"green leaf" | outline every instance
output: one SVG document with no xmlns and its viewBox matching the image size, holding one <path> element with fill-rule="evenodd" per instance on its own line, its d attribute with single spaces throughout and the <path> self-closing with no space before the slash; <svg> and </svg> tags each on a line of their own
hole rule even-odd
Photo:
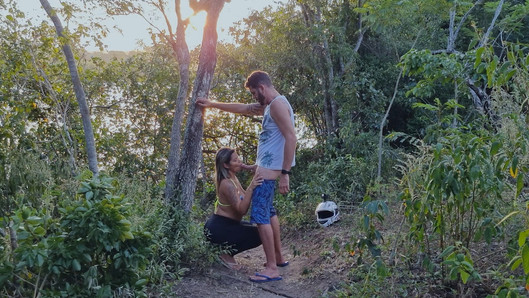
<svg viewBox="0 0 529 298">
<path fill-rule="evenodd" d="M 473 269 L 473 265 L 471 263 L 471 259 L 469 263 L 469 261 L 463 261 L 460 263 L 469 269 Z M 465 259 L 467 259 L 466 257 Z"/>
<path fill-rule="evenodd" d="M 126 239 L 134 239 L 134 238 L 133 234 L 129 231 L 126 232 L 121 234 L 121 239 L 122 241 Z"/>
<path fill-rule="evenodd" d="M 40 227 L 38 227 L 32 232 L 38 236 L 42 236 L 41 237 L 45 235 L 46 234 L 46 230 L 42 227 L 38 226 Z"/>
<path fill-rule="evenodd" d="M 79 271 L 81 270 L 81 266 L 78 260 L 76 259 L 75 258 L 72 262 L 72 267 L 75 271 Z"/>
<path fill-rule="evenodd" d="M 130 221 L 126 219 L 123 219 L 118 222 L 123 226 L 128 227 L 132 226 L 131 225 L 131 222 Z"/>
<path fill-rule="evenodd" d="M 522 258 L 520 257 L 516 257 L 514 262 L 512 262 L 511 269 L 513 271 L 519 267 L 519 266 L 522 262 Z"/>
<path fill-rule="evenodd" d="M 378 207 L 376 202 L 369 202 L 367 206 L 367 210 L 369 214 L 376 214 L 378 210 Z"/>
<path fill-rule="evenodd" d="M 464 270 L 460 270 L 459 272 L 460 272 L 461 279 L 463 282 L 463 284 L 466 284 L 470 276 L 471 275 Z"/>
<path fill-rule="evenodd" d="M 519 161 L 517 156 L 514 156 L 512 160 L 512 164 L 511 166 L 514 172 L 517 168 L 518 164 Z"/>
<path fill-rule="evenodd" d="M 38 266 L 42 266 L 44 263 L 44 258 L 41 254 L 37 254 L 37 264 Z"/>
<path fill-rule="evenodd" d="M 482 60 L 482 54 L 484 50 L 484 47 L 481 47 L 476 50 L 476 60 L 474 65 L 474 69 L 476 69 L 480 64 Z"/>
<path fill-rule="evenodd" d="M 148 279 L 142 279 L 138 280 L 135 284 L 136 287 L 141 287 L 145 286 L 148 282 Z"/>
<path fill-rule="evenodd" d="M 505 75 L 505 80 L 507 81 L 511 79 L 516 72 L 516 70 L 514 69 L 510 71 Z"/>
<path fill-rule="evenodd" d="M 90 262 L 92 261 L 92 257 L 88 254 L 86 253 L 82 255 L 83 258 L 85 262 Z"/>
<path fill-rule="evenodd" d="M 440 258 L 444 258 L 443 259 L 454 251 L 455 247 L 456 246 L 449 246 L 441 253 Z"/>
<path fill-rule="evenodd" d="M 24 240 L 29 239 L 27 238 L 31 235 L 26 231 L 21 231 L 23 232 L 18 232 L 17 234 L 18 240 Z"/>
<path fill-rule="evenodd" d="M 31 224 L 32 225 L 33 225 L 37 224 L 41 222 L 42 218 L 37 216 L 31 216 L 27 218 L 27 222 Z"/>
<path fill-rule="evenodd" d="M 491 145 L 490 154 L 491 156 L 496 155 L 499 150 L 500 149 L 502 144 L 500 142 L 496 141 Z"/>
<path fill-rule="evenodd" d="M 486 228 L 484 232 L 484 238 L 486 242 L 486 243 L 490 244 L 492 241 L 493 234 L 494 230 L 490 226 Z"/>
<path fill-rule="evenodd" d="M 519 196 L 524 186 L 524 181 L 523 177 L 525 177 L 521 174 L 519 174 L 517 178 L 516 196 L 517 197 Z"/>
<path fill-rule="evenodd" d="M 377 275 L 381 277 L 385 277 L 388 275 L 388 271 L 383 261 L 379 258 L 377 258 L 376 265 Z"/>
<path fill-rule="evenodd" d="M 522 251 L 522 263 L 525 275 L 529 273 L 529 247 L 528 245 L 524 245 Z"/>
</svg>

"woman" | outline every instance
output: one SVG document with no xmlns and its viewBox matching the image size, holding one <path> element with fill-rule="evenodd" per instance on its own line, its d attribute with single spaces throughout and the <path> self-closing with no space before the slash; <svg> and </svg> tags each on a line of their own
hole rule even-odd
<svg viewBox="0 0 529 298">
<path fill-rule="evenodd" d="M 235 174 L 244 169 L 251 169 L 252 167 L 243 164 L 239 158 L 235 150 L 230 148 L 222 148 L 217 151 L 215 163 L 215 181 L 217 196 L 214 213 L 207 221 L 204 228 L 205 233 L 209 241 L 216 244 L 229 246 L 229 254 L 221 254 L 220 257 L 222 263 L 229 268 L 237 270 L 240 268 L 233 256 L 246 250 L 254 248 L 262 244 L 256 227 L 246 222 L 242 221 L 243 216 L 247 213 L 250 205 L 253 190 L 256 186 L 261 185 L 263 180 L 261 176 L 255 176 L 246 190 L 244 189 Z"/>
</svg>

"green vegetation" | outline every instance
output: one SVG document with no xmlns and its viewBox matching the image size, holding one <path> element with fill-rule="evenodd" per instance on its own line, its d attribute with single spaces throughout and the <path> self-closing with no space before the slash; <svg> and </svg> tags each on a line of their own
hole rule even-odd
<svg viewBox="0 0 529 298">
<path fill-rule="evenodd" d="M 339 251 L 356 258 L 341 285 L 323 296 L 404 296 L 408 295 L 518 297 L 529 292 L 528 192 L 529 98 L 529 1 L 513 0 L 488 1 L 400 0 L 323 1 L 297 0 L 255 12 L 232 28 L 233 44 L 218 44 L 216 66 L 209 96 L 218 101 L 252 101 L 243 87 L 245 77 L 256 68 L 269 72 L 277 89 L 288 97 L 295 111 L 300 143 L 291 180 L 291 193 L 275 198 L 284 230 L 315 229 L 314 210 L 324 193 L 346 211 L 352 207 L 359 210 L 357 222 L 351 223 L 346 242 L 327 238 L 320 257 L 337 258 Z M 202 160 L 191 165 L 197 172 L 191 210 L 165 197 L 168 162 L 173 137 L 186 135 L 185 123 L 193 116 L 193 85 L 182 91 L 180 82 L 199 76 L 197 68 L 203 62 L 198 48 L 190 51 L 189 79 L 179 69 L 183 63 L 175 56 L 173 39 L 153 32 L 152 45 L 136 52 L 100 54 L 85 52 L 81 40 L 88 37 L 98 39 L 106 28 L 84 24 L 65 28 L 68 35 L 60 40 L 50 22 L 34 23 L 11 1 L 0 1 L 2 20 L 0 24 L 0 297 L 61 296 L 134 297 L 170 293 L 172 284 L 191 269 L 202 270 L 213 262 L 220 249 L 210 246 L 203 237 L 202 224 L 211 212 L 215 193 L 212 180 L 214 153 L 222 145 L 236 148 L 246 164 L 254 163 L 260 119 L 208 111 L 203 120 Z M 72 46 L 91 115 L 100 174 L 90 173 L 82 120 L 61 46 L 67 41 Z M 137 1 L 92 1 L 82 7 L 75 1 L 66 1 L 57 14 L 67 20 L 96 6 L 104 6 L 110 14 L 139 13 L 131 8 Z M 183 111 L 177 125 L 173 123 L 178 105 Z M 306 268 L 304 276 L 310 279 L 314 268 Z M 175 143 L 184 149 L 185 137 Z M 379 130 L 384 138 L 379 147 Z M 252 179 L 247 173 L 240 181 Z"/>
</svg>

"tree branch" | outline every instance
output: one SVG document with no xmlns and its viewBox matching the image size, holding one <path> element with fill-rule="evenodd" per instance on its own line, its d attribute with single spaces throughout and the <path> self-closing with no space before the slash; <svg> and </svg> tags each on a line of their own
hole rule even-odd
<svg viewBox="0 0 529 298">
<path fill-rule="evenodd" d="M 358 24 L 359 30 L 358 28 L 359 35 L 358 39 L 353 50 L 356 54 L 357 53 L 363 41 L 364 37 L 363 21 L 362 16 L 360 13 L 358 16 Z M 363 1 L 359 0 L 358 3 L 358 7 L 360 7 L 363 5 Z"/>
<path fill-rule="evenodd" d="M 403 69 L 401 68 L 395 84 L 394 91 L 392 98 L 384 116 L 380 124 L 379 129 L 379 138 L 378 159 L 377 176 L 377 180 L 380 180 L 381 176 L 382 156 L 383 129 L 393 103 L 396 97 L 398 90 L 399 83 L 403 73 Z M 414 48 L 416 44 L 421 33 L 421 31 L 419 31 L 419 33 L 416 38 L 410 50 Z"/>
<path fill-rule="evenodd" d="M 479 47 L 480 47 L 484 46 L 487 42 L 490 34 L 500 13 L 501 12 L 504 1 L 505 0 L 501 0 L 498 5 L 496 9 L 495 14 L 492 21 L 483 37 L 482 38 L 478 46 Z"/>
<path fill-rule="evenodd" d="M 455 49 L 455 42 L 462 27 L 462 26 L 470 14 L 474 9 L 476 7 L 481 4 L 484 0 L 479 0 L 474 3 L 474 4 L 464 15 L 460 21 L 455 31 L 453 30 L 453 26 L 455 22 L 455 8 L 454 10 L 454 19 L 452 19 L 452 14 L 450 17 L 450 32 L 453 33 L 453 39 L 449 39 L 449 43 L 447 47 L 447 51 L 452 53 Z M 455 7 L 455 3 L 454 6 Z"/>
<path fill-rule="evenodd" d="M 7 228 L 9 232 L 10 239 L 10 243 L 12 251 L 16 250 L 18 246 L 17 240 L 17 236 L 16 232 L 13 228 L 14 223 L 11 220 Z"/>
</svg>

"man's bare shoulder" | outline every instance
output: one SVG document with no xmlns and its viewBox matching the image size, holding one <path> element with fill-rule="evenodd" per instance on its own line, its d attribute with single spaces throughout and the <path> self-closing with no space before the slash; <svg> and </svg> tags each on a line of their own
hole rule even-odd
<svg viewBox="0 0 529 298">
<path fill-rule="evenodd" d="M 270 104 L 270 110 L 273 115 L 278 114 L 285 114 L 290 115 L 290 110 L 288 105 L 286 101 L 284 100 L 276 100 Z"/>
</svg>

